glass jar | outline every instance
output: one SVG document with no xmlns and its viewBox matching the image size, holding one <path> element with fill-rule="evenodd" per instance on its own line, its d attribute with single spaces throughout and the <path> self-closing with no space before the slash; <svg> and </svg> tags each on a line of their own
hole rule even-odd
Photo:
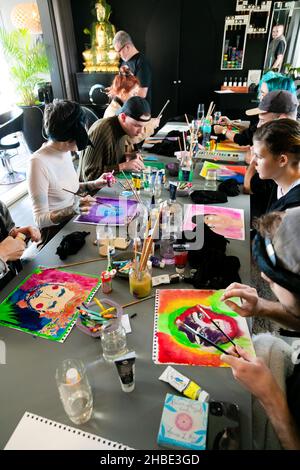
<svg viewBox="0 0 300 470">
<path fill-rule="evenodd" d="M 129 280 L 130 294 L 137 298 L 141 299 L 150 295 L 151 294 L 152 282 L 151 274 L 149 272 L 147 268 L 142 271 L 137 270 L 133 268 L 129 274 Z"/>
<path fill-rule="evenodd" d="M 66 413 L 72 422 L 78 425 L 87 422 L 91 417 L 93 409 L 93 400 L 92 391 L 87 377 L 86 370 L 83 364 L 80 360 L 67 359 L 63 361 L 60 367 L 56 371 L 56 380 L 61 400 Z"/>
<path fill-rule="evenodd" d="M 167 238 L 162 238 L 160 242 L 160 255 L 164 262 L 168 265 L 174 265 L 175 263 L 173 245 L 175 241 L 175 237 L 171 235 L 169 237 L 167 233 Z"/>
<path fill-rule="evenodd" d="M 126 331 L 122 325 L 121 320 L 115 320 L 110 322 L 104 326 L 101 332 L 101 342 L 103 354 L 104 359 L 109 362 L 113 362 L 117 358 L 123 355 L 127 352 L 127 348 Z"/>
<path fill-rule="evenodd" d="M 207 172 L 205 180 L 205 190 L 210 190 L 215 191 L 217 188 L 217 170 L 215 169 L 208 169 Z"/>
</svg>

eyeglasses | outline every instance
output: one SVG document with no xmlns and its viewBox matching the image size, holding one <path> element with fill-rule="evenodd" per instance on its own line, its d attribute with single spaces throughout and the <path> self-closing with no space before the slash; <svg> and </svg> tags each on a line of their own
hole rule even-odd
<svg viewBox="0 0 300 470">
<path fill-rule="evenodd" d="M 125 44 L 118 50 L 115 51 L 119 54 L 120 54 L 120 53 L 127 45 L 127 43 Z"/>
</svg>

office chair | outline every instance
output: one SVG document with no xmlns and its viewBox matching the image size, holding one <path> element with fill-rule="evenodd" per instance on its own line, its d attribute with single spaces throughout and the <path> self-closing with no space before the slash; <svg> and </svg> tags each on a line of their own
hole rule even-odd
<svg viewBox="0 0 300 470">
<path fill-rule="evenodd" d="M 1 114 L 0 115 L 0 158 L 4 167 L 7 171 L 5 175 L 0 180 L 0 184 L 12 184 L 26 180 L 26 174 L 23 172 L 17 172 L 12 169 L 11 158 L 18 154 L 16 153 L 10 153 L 10 150 L 17 149 L 20 145 L 15 134 L 23 130 L 23 110 L 19 109 L 14 109 Z"/>
<path fill-rule="evenodd" d="M 99 118 L 95 112 L 91 109 L 89 107 L 83 106 L 81 104 L 81 109 L 84 111 L 86 120 L 86 122 L 85 123 L 88 131 L 92 124 L 98 120 L 99 120 Z"/>
</svg>

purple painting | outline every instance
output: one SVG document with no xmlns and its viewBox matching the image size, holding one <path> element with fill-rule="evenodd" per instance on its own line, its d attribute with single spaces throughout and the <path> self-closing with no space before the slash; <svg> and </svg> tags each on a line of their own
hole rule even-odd
<svg viewBox="0 0 300 470">
<path fill-rule="evenodd" d="M 135 217 L 137 210 L 138 203 L 134 200 L 130 200 L 121 198 L 117 199 L 97 197 L 97 204 L 93 205 L 90 210 L 88 214 L 81 215 L 76 218 L 75 222 L 90 224 L 94 224 L 118 226 L 126 225 Z"/>
</svg>

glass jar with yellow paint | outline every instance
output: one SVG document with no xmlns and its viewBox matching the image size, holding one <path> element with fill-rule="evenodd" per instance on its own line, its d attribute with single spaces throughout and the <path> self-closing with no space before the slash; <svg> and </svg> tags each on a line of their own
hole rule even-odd
<svg viewBox="0 0 300 470">
<path fill-rule="evenodd" d="M 152 284 L 152 280 L 151 275 L 148 268 L 142 271 L 137 270 L 134 268 L 132 268 L 129 274 L 129 280 L 130 294 L 137 298 L 141 299 L 150 295 L 151 291 Z"/>
</svg>

